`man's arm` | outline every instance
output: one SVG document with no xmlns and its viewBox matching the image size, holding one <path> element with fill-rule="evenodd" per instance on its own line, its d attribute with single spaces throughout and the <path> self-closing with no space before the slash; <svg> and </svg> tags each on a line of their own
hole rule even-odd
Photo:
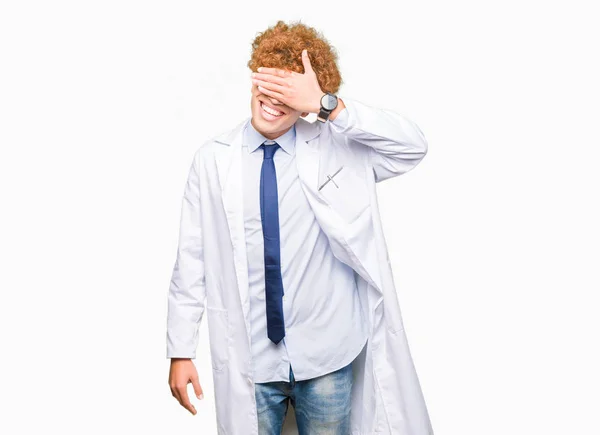
<svg viewBox="0 0 600 435">
<path fill-rule="evenodd" d="M 178 247 L 175 264 L 173 268 L 168 295 L 167 344 L 167 358 L 195 358 L 198 341 L 198 329 L 204 313 L 206 296 L 200 206 L 198 164 L 198 153 L 197 151 L 189 171 L 181 207 Z"/>
<path fill-rule="evenodd" d="M 333 134 L 342 134 L 348 139 L 367 146 L 376 183 L 407 172 L 416 166 L 423 158 L 427 151 L 427 143 L 423 134 L 416 124 L 404 116 L 390 110 L 374 108 L 345 96 L 338 104 L 346 107 L 336 108 L 330 115 L 330 123 Z M 319 84 L 316 73 L 312 68 L 306 48 L 302 53 L 305 74 L 274 68 L 259 67 L 256 73 L 252 73 L 252 82 L 258 86 L 259 91 L 301 112 L 320 113 L 320 101 L 324 93 Z"/>
<path fill-rule="evenodd" d="M 427 142 L 422 132 L 414 122 L 404 116 L 390 110 L 372 107 L 350 98 L 344 97 L 339 99 L 338 107 L 330 115 L 331 128 L 334 133 L 341 134 L 352 140 L 368 147 L 376 183 L 412 170 L 427 154 Z"/>
<path fill-rule="evenodd" d="M 331 113 L 328 119 L 331 121 L 335 120 L 340 112 L 346 107 L 345 104 L 342 99 L 338 97 L 338 104 L 336 108 Z"/>
<path fill-rule="evenodd" d="M 204 313 L 206 296 L 201 223 L 200 214 L 200 197 L 198 167 L 198 153 L 197 151 L 189 171 L 181 207 L 179 238 L 176 260 L 172 273 L 168 295 L 167 340 L 167 358 L 171 358 L 169 384 L 172 394 L 182 406 L 194 415 L 198 412 L 188 398 L 187 383 L 192 383 L 197 399 L 203 399 L 203 393 L 195 366 L 191 361 L 196 355 L 199 326 Z"/>
</svg>

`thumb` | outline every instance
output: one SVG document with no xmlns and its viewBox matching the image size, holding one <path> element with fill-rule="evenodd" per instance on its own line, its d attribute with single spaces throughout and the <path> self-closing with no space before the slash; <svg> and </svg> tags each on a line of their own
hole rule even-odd
<svg viewBox="0 0 600 435">
<path fill-rule="evenodd" d="M 304 71 L 305 73 L 310 72 L 314 72 L 312 68 L 308 54 L 307 49 L 304 49 L 302 52 L 302 62 L 304 67 Z"/>
<path fill-rule="evenodd" d="M 191 380 L 195 394 L 198 399 L 203 399 L 203 392 L 199 382 L 199 378 L 195 376 L 194 375 L 191 379 Z"/>
</svg>

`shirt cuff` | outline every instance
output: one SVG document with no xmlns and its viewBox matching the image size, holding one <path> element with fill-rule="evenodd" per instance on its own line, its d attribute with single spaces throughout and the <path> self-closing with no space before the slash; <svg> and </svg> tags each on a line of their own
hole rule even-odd
<svg viewBox="0 0 600 435">
<path fill-rule="evenodd" d="M 349 116 L 347 107 L 344 107 L 338 114 L 336 118 L 335 119 L 330 121 L 331 123 L 340 129 L 345 129 L 348 125 L 348 116 Z"/>
</svg>

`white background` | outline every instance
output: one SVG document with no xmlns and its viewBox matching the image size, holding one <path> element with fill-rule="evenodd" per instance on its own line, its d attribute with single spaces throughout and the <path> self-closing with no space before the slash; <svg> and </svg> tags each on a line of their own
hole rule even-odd
<svg viewBox="0 0 600 435">
<path fill-rule="evenodd" d="M 204 140 L 233 127 L 250 114 L 249 46 L 256 33 L 281 20 L 299 20 L 320 30 L 338 50 L 344 84 L 339 94 L 403 113 L 417 123 L 429 141 L 429 153 L 414 171 L 379 185 L 381 210 L 408 337 L 436 435 L 598 434 L 600 402 L 598 292 L 599 244 L 599 30 L 591 1 L 471 1 L 369 2 L 352 6 L 346 1 L 259 2 L 143 1 L 8 1 L 0 5 L 0 187 L 1 195 L 0 432 L 10 434 L 119 434 L 178 433 L 216 434 L 212 378 L 205 320 L 202 324 L 197 364 L 206 399 L 191 398 L 200 413 L 192 417 L 169 393 L 165 338 L 167 289 L 176 253 L 180 206 L 186 175 L 194 152 Z"/>
</svg>

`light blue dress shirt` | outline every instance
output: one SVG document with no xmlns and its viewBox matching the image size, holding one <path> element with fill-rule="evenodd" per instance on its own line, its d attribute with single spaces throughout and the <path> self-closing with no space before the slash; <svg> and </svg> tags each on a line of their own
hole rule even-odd
<svg viewBox="0 0 600 435">
<path fill-rule="evenodd" d="M 244 214 L 249 278 L 250 316 L 254 377 L 256 383 L 279 381 L 289 382 L 290 364 L 292 365 L 295 379 L 299 381 L 309 379 L 329 373 L 347 365 L 360 353 L 368 337 L 366 317 L 359 299 L 353 270 L 334 256 L 324 233 L 321 229 L 303 192 L 296 167 L 295 152 L 295 126 L 275 140 L 280 146 L 273 158 L 276 170 L 278 186 L 281 262 L 284 291 L 283 307 L 286 336 L 277 346 L 267 336 L 265 297 L 264 248 L 260 209 L 260 177 L 263 155 L 260 145 L 267 140 L 249 122 L 244 132 L 243 146 Z M 347 109 L 343 109 L 333 122 L 342 127 L 347 121 Z"/>
</svg>

